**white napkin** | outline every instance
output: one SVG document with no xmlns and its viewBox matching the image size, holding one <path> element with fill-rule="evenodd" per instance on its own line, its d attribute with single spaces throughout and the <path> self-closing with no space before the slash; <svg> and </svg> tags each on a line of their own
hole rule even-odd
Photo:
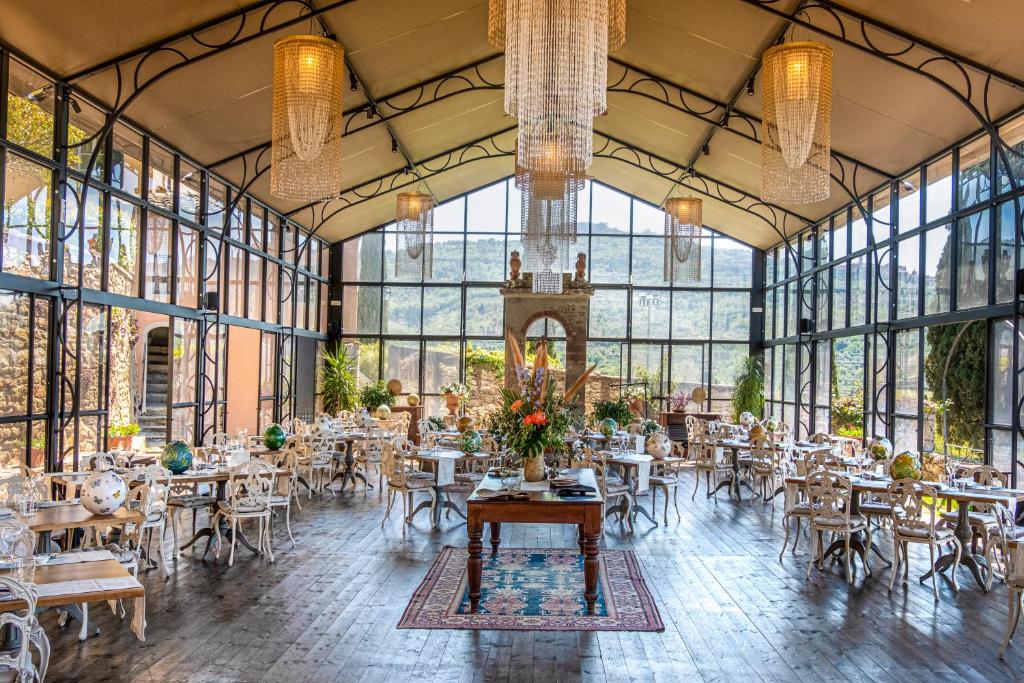
<svg viewBox="0 0 1024 683">
<path fill-rule="evenodd" d="M 638 462 L 637 467 L 638 476 L 637 487 L 637 493 L 643 493 L 649 491 L 651 468 L 652 468 L 651 461 L 647 460 Z"/>
<path fill-rule="evenodd" d="M 439 486 L 449 485 L 454 483 L 455 463 L 455 459 L 441 456 L 436 459 L 437 474 L 435 483 Z"/>
<path fill-rule="evenodd" d="M 93 550 L 64 554 L 58 557 L 51 557 L 46 564 L 53 565 L 99 561 L 111 559 L 115 559 L 113 555 L 107 550 Z"/>
<path fill-rule="evenodd" d="M 538 482 L 531 482 L 523 481 L 521 487 L 523 491 L 536 492 L 549 491 L 549 484 L 546 480 Z"/>
</svg>

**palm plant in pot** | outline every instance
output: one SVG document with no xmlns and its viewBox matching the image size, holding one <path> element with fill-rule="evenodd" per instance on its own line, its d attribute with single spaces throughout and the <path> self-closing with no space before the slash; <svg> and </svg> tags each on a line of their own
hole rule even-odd
<svg viewBox="0 0 1024 683">
<path fill-rule="evenodd" d="M 765 400 L 764 393 L 764 374 L 763 357 L 759 355 L 745 357 L 740 365 L 734 378 L 735 387 L 733 393 L 732 402 L 733 420 L 738 422 L 741 414 L 748 411 L 757 419 L 762 418 Z"/>
<path fill-rule="evenodd" d="M 352 410 L 356 408 L 358 395 L 354 365 L 354 360 L 350 357 L 342 344 L 337 344 L 332 348 L 324 351 L 321 373 L 322 390 L 324 411 L 331 415 L 335 415 L 340 411 Z"/>
</svg>

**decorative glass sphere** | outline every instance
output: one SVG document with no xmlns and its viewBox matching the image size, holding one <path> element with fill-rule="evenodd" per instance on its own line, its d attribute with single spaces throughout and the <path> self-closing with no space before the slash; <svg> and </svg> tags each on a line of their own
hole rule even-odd
<svg viewBox="0 0 1024 683">
<path fill-rule="evenodd" d="M 474 421 L 472 417 L 466 416 L 462 416 L 457 419 L 456 424 L 456 429 L 461 433 L 465 432 L 474 428 Z"/>
<path fill-rule="evenodd" d="M 893 448 L 892 444 L 888 438 L 884 437 L 875 436 L 868 444 L 867 450 L 872 459 L 876 461 L 886 459 L 892 456 L 893 452 Z"/>
<path fill-rule="evenodd" d="M 113 470 L 95 471 L 84 481 L 80 495 L 81 502 L 84 508 L 95 515 L 110 515 L 116 512 L 124 503 L 127 497 L 127 486 L 123 478 Z"/>
<path fill-rule="evenodd" d="M 373 419 L 366 408 L 362 407 L 355 417 L 355 422 L 358 426 L 367 428 L 373 425 Z"/>
<path fill-rule="evenodd" d="M 894 480 L 907 479 L 919 480 L 921 477 L 921 465 L 918 455 L 912 451 L 903 451 L 894 458 L 890 468 L 890 474 Z"/>
<path fill-rule="evenodd" d="M 191 448 L 183 441 L 178 440 L 168 443 L 163 449 L 160 461 L 163 467 L 169 470 L 174 474 L 182 474 L 192 466 L 193 460 L 193 456 Z"/>
<path fill-rule="evenodd" d="M 777 418 L 773 416 L 770 416 L 762 422 L 762 426 L 769 432 L 773 433 L 777 431 L 779 426 L 779 422 Z"/>
<path fill-rule="evenodd" d="M 766 431 L 763 426 L 755 422 L 749 429 L 748 436 L 750 442 L 757 442 L 766 439 Z"/>
<path fill-rule="evenodd" d="M 420 398 L 417 394 L 411 393 L 406 397 L 407 405 L 411 407 L 415 407 L 419 405 L 420 401 Z"/>
<path fill-rule="evenodd" d="M 375 417 L 381 420 L 385 420 L 389 418 L 391 414 L 390 406 L 383 404 L 376 408 L 374 413 Z"/>
<path fill-rule="evenodd" d="M 464 453 L 476 453 L 482 448 L 482 439 L 480 434 L 476 430 L 470 429 L 465 431 L 464 431 L 459 439 L 459 446 Z"/>
<path fill-rule="evenodd" d="M 656 459 L 661 460 L 670 455 L 672 451 L 672 440 L 665 434 L 660 432 L 656 432 L 649 437 L 646 442 L 645 447 L 646 452 Z"/>
<path fill-rule="evenodd" d="M 739 423 L 744 429 L 749 430 L 753 425 L 756 421 L 754 415 L 748 411 L 743 411 L 739 416 Z"/>
<path fill-rule="evenodd" d="M 275 423 L 268 426 L 263 433 L 263 442 L 266 447 L 273 451 L 277 451 L 285 445 L 286 441 L 286 435 L 285 431 L 281 425 Z"/>
<path fill-rule="evenodd" d="M 601 421 L 599 428 L 600 433 L 604 436 L 609 438 L 615 434 L 618 429 L 618 425 L 615 419 L 608 417 Z"/>
</svg>

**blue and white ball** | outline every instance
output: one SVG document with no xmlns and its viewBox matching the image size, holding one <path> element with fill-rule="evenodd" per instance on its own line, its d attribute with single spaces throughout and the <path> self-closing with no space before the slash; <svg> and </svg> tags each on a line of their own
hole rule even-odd
<svg viewBox="0 0 1024 683">
<path fill-rule="evenodd" d="M 127 497 L 127 486 L 123 478 L 112 470 L 93 472 L 84 482 L 80 496 L 83 507 L 90 512 L 97 515 L 112 515 L 123 505 Z"/>
</svg>

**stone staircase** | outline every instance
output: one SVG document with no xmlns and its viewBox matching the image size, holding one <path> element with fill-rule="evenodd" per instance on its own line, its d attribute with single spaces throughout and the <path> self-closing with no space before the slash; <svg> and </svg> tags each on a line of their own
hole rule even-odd
<svg viewBox="0 0 1024 683">
<path fill-rule="evenodd" d="M 146 366 L 145 409 L 138 417 L 141 435 L 147 437 L 147 446 L 159 446 L 166 443 L 167 416 L 166 415 L 169 392 L 168 352 L 166 331 L 161 337 L 156 334 L 151 335 L 147 351 Z"/>
</svg>

